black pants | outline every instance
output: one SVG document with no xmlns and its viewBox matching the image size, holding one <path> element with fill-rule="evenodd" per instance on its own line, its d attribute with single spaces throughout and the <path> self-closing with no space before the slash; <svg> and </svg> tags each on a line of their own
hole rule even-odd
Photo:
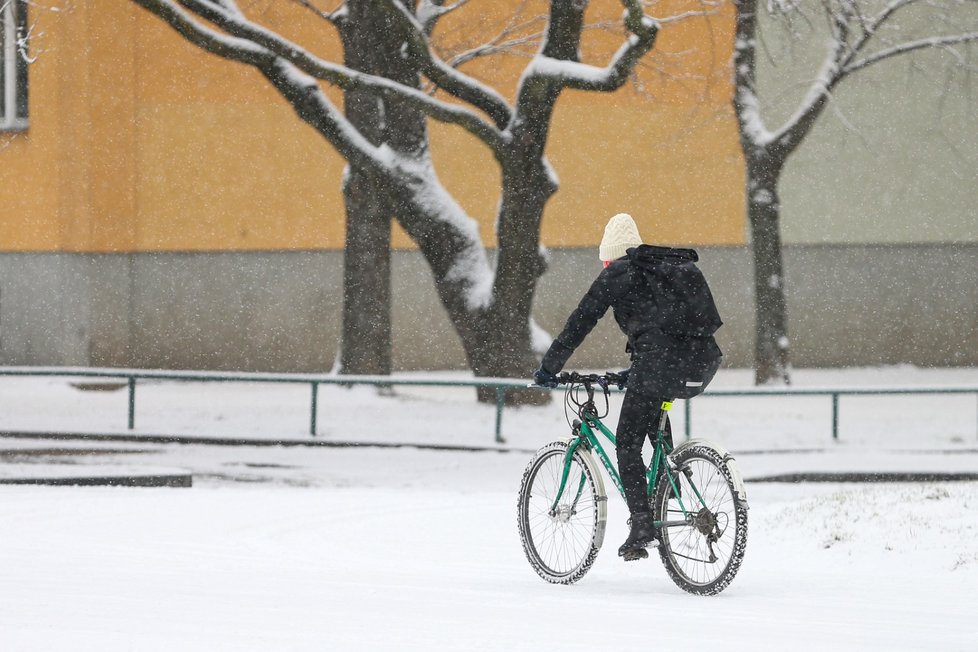
<svg viewBox="0 0 978 652">
<path fill-rule="evenodd" d="M 647 438 L 653 443 L 657 431 L 662 402 L 672 399 L 660 395 L 650 371 L 640 358 L 636 358 L 633 364 L 616 434 L 617 460 L 628 509 L 632 514 L 649 511 L 646 475 L 647 465 L 643 462 L 642 451 L 644 443 Z M 671 428 L 667 419 L 666 427 L 667 439 L 672 444 Z"/>
</svg>

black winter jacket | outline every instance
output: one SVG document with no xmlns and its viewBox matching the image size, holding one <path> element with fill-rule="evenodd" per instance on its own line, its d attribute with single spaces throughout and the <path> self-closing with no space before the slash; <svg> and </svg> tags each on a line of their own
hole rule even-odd
<svg viewBox="0 0 978 652">
<path fill-rule="evenodd" d="M 691 379 L 700 392 L 718 368 L 721 354 L 712 336 L 722 324 L 705 278 L 696 265 L 698 258 L 695 250 L 642 245 L 628 250 L 626 256 L 615 261 L 601 272 L 568 320 L 563 330 L 556 338 L 542 361 L 542 366 L 547 372 L 558 373 L 571 355 L 610 307 L 619 326 L 628 339 L 627 351 L 633 356 L 648 354 L 660 360 L 659 373 L 676 377 L 663 378 L 662 392 L 676 398 L 685 398 L 682 387 Z M 703 384 L 701 377 L 705 372 L 709 376 Z"/>
</svg>

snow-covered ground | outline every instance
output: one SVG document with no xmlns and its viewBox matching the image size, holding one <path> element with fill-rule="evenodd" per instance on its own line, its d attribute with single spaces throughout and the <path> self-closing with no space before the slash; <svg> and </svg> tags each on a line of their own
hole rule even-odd
<svg viewBox="0 0 978 652">
<path fill-rule="evenodd" d="M 475 479 L 424 488 L 387 486 L 302 489 L 279 486 L 210 486 L 192 489 L 4 488 L 0 493 L 0 517 L 6 525 L 0 541 L 0 639 L 4 650 L 629 650 L 663 646 L 737 650 L 974 650 L 978 635 L 974 610 L 978 580 L 977 484 L 833 486 L 760 485 L 753 487 L 748 554 L 735 582 L 717 598 L 698 598 L 684 594 L 669 581 L 657 559 L 627 564 L 616 558 L 614 549 L 625 534 L 622 510 L 613 511 L 607 544 L 588 576 L 572 587 L 547 585 L 527 565 L 515 533 L 515 473 L 486 479 L 475 459 L 450 462 L 445 453 L 424 452 L 474 472 Z"/>
<path fill-rule="evenodd" d="M 560 404 L 505 412 L 507 446 L 481 452 L 391 448 L 254 447 L 0 439 L 0 467 L 87 465 L 186 468 L 195 474 L 192 489 L 0 487 L 0 650 L 625 650 L 669 646 L 739 650 L 978 650 L 978 483 L 860 484 L 749 483 L 750 532 L 746 560 L 732 586 L 715 598 L 690 597 L 672 584 L 656 558 L 625 564 L 614 553 L 626 532 L 624 504 L 612 497 L 605 547 L 588 575 L 573 587 L 552 586 L 537 578 L 524 558 L 516 532 L 516 492 L 530 450 L 564 433 Z M 824 399 L 696 399 L 694 435 L 715 438 L 735 451 L 748 479 L 779 471 L 830 468 L 977 470 L 974 396 L 962 399 L 866 399 L 843 405 L 842 440 L 832 443 Z M 475 444 L 492 448 L 492 409 L 474 404 L 469 392 L 410 390 L 388 399 L 366 389 L 323 389 L 320 406 L 323 416 L 320 439 Z M 273 386 L 140 384 L 138 432 L 307 438 L 307 391 Z M 62 380 L 1 379 L 0 430 L 56 430 L 125 432 L 125 392 L 81 392 Z M 976 384 L 978 371 L 897 369 L 798 373 L 798 384 Z M 726 372 L 717 379 L 727 387 L 748 382 L 743 372 Z M 783 453 L 750 453 L 774 447 Z"/>
</svg>

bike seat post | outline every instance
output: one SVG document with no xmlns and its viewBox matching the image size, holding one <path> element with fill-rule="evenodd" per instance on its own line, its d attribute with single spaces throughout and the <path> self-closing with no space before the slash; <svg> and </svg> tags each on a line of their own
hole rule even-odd
<svg viewBox="0 0 978 652">
<path fill-rule="evenodd" d="M 668 413 L 674 404 L 670 401 L 664 401 L 661 406 L 660 411 L 657 430 L 657 437 L 664 436 L 668 417 Z"/>
</svg>

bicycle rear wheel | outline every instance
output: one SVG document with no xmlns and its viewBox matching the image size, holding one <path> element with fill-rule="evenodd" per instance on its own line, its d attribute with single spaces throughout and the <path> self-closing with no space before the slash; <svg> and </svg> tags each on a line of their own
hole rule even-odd
<svg viewBox="0 0 978 652">
<path fill-rule="evenodd" d="M 679 488 L 679 499 L 674 493 L 667 477 L 663 474 L 658 482 L 652 501 L 654 519 L 668 524 L 662 528 L 662 538 L 659 553 L 668 574 L 679 587 L 690 593 L 701 595 L 714 595 L 726 588 L 736 575 L 744 557 L 747 538 L 747 503 L 738 491 L 733 475 L 721 453 L 707 445 L 697 444 L 677 450 L 671 457 L 678 471 L 673 476 Z M 685 517 L 679 503 L 680 498 L 690 518 Z"/>
<path fill-rule="evenodd" d="M 518 529 L 525 554 L 530 564 L 540 577 L 549 582 L 559 584 L 571 584 L 585 575 L 593 564 L 604 538 L 607 499 L 603 490 L 603 483 L 584 452 L 577 450 L 572 457 L 565 487 L 555 508 L 554 503 L 559 489 L 568 447 L 567 442 L 554 442 L 539 450 L 527 466 L 522 479 L 518 502 Z"/>
</svg>

